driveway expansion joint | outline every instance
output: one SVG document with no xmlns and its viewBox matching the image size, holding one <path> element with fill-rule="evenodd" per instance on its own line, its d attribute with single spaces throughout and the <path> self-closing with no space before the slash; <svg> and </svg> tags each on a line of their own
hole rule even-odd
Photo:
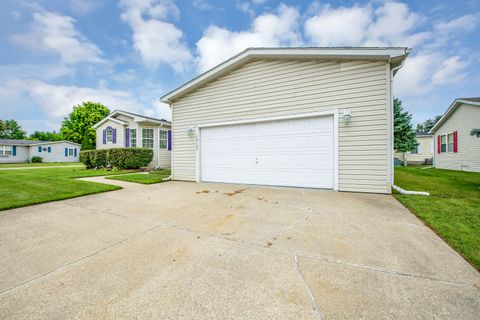
<svg viewBox="0 0 480 320">
<path fill-rule="evenodd" d="M 164 224 L 159 224 L 144 230 L 140 232 L 136 233 L 129 237 L 125 238 L 110 245 L 80 258 L 65 264 L 53 270 L 51 270 L 43 274 L 22 282 L 12 287 L 0 292 L 0 297 L 1 297 L 15 290 L 34 282 L 39 281 L 48 276 L 52 275 L 57 272 L 79 263 L 108 250 L 112 248 L 134 239 L 140 236 L 156 229 L 164 226 Z"/>
<path fill-rule="evenodd" d="M 298 254 L 294 254 L 294 259 L 296 267 L 297 272 L 300 276 L 304 285 L 306 288 L 311 300 L 312 306 L 313 309 L 316 315 L 317 319 L 322 320 L 322 317 L 317 305 L 315 298 L 309 284 L 308 283 L 305 278 L 305 277 L 300 268 L 298 260 Z"/>
<path fill-rule="evenodd" d="M 371 271 L 384 273 L 391 274 L 396 276 L 407 277 L 423 279 L 446 284 L 464 287 L 474 287 L 475 289 L 475 284 L 470 284 L 441 279 L 417 274 L 413 274 L 409 273 L 386 269 L 385 268 L 375 267 L 354 263 L 345 262 L 327 258 L 325 257 L 309 255 L 307 254 L 298 253 L 295 255 L 307 258 L 319 260 L 324 262 L 333 263 L 345 266 L 367 270 Z"/>
</svg>

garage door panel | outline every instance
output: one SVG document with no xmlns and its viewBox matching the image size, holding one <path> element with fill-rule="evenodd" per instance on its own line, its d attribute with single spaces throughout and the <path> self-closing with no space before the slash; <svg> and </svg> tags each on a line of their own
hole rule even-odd
<svg viewBox="0 0 480 320">
<path fill-rule="evenodd" d="M 334 146 L 333 137 L 333 116 L 266 122 L 250 124 L 215 127 L 201 129 L 200 160 L 201 174 L 201 181 L 255 184 L 323 188 L 333 188 L 333 150 Z"/>
</svg>

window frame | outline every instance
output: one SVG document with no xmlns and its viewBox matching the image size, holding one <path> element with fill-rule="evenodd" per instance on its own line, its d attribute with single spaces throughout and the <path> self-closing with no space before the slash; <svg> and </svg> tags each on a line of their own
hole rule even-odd
<svg viewBox="0 0 480 320">
<path fill-rule="evenodd" d="M 106 140 L 107 144 L 109 142 L 113 142 L 113 128 L 109 127 L 107 127 L 105 132 L 106 136 Z"/>
<path fill-rule="evenodd" d="M 137 129 L 135 128 L 130 128 L 129 133 L 130 131 L 130 147 L 135 148 L 137 147 Z"/>
<path fill-rule="evenodd" d="M 159 149 L 162 150 L 167 150 L 168 148 L 168 130 L 162 129 L 160 129 L 159 132 L 159 139 L 158 137 L 159 143 Z M 164 137 L 162 136 L 164 133 Z"/>
<path fill-rule="evenodd" d="M 74 157 L 74 148 L 68 148 L 68 157 Z"/>
<path fill-rule="evenodd" d="M 442 153 L 446 153 L 447 151 L 447 136 L 445 133 L 444 135 L 440 135 L 441 139 L 440 137 L 440 152 Z"/>
<path fill-rule="evenodd" d="M 454 141 L 453 132 L 451 133 L 446 134 L 447 138 L 446 140 L 447 142 L 447 153 L 453 153 L 454 147 Z M 450 141 L 449 137 L 450 138 L 451 136 L 451 141 Z"/>
<path fill-rule="evenodd" d="M 5 156 L 3 157 L 12 156 L 13 154 L 13 146 L 9 145 L 1 145 L 0 148 L 0 156 Z M 9 148 L 9 150 L 6 149 Z"/>
<path fill-rule="evenodd" d="M 154 129 L 152 128 L 142 128 L 142 148 L 146 148 L 153 149 L 155 148 L 154 139 Z M 145 131 L 146 133 L 147 131 L 150 132 L 151 130 L 151 137 L 146 137 Z M 148 142 L 148 146 L 147 147 L 146 142 Z M 150 143 L 151 141 L 151 145 L 150 147 Z"/>
<path fill-rule="evenodd" d="M 454 132 L 448 132 L 450 133 L 441 134 L 440 137 L 440 153 L 454 153 Z M 452 139 L 450 140 L 449 141 L 449 136 Z"/>
</svg>

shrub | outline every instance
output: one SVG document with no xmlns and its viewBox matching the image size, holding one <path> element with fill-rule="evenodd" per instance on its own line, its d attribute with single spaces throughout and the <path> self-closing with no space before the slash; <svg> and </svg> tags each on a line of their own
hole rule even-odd
<svg viewBox="0 0 480 320">
<path fill-rule="evenodd" d="M 94 150 L 84 150 L 86 151 L 81 151 L 79 155 L 79 161 L 83 163 L 86 167 L 88 169 L 94 168 L 95 167 L 93 164 L 92 159 L 93 151 L 96 151 Z"/>
<path fill-rule="evenodd" d="M 31 158 L 31 162 L 34 163 L 42 163 L 43 158 L 38 156 L 34 156 Z"/>
<path fill-rule="evenodd" d="M 84 163 L 87 168 L 100 168 L 111 167 L 122 170 L 127 169 L 134 169 L 148 165 L 153 160 L 153 150 L 144 148 L 114 148 L 112 149 L 88 150 L 80 152 L 80 162 Z"/>
</svg>

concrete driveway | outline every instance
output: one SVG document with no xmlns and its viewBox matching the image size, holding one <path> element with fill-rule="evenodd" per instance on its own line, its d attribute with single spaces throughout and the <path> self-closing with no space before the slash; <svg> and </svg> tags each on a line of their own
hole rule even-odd
<svg viewBox="0 0 480 320">
<path fill-rule="evenodd" d="M 480 278 L 478 272 L 430 230 L 390 196 L 332 192 L 315 190 L 174 182 L 147 186 L 117 182 L 125 186 L 123 190 L 0 212 L 0 319 L 333 319 L 477 319 L 480 312 Z"/>
</svg>

